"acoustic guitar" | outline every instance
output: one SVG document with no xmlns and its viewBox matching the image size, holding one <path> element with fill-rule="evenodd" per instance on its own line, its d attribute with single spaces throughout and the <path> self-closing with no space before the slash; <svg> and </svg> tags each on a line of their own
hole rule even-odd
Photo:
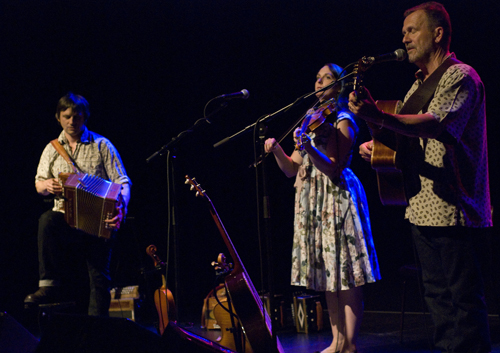
<svg viewBox="0 0 500 353">
<path fill-rule="evenodd" d="M 375 124 L 366 121 L 373 139 L 373 146 L 371 158 L 371 166 L 376 171 L 378 188 L 380 200 L 383 205 L 406 206 L 408 202 L 405 189 L 404 175 L 400 161 L 397 157 L 398 146 L 405 141 L 405 137 L 390 130 L 382 128 Z M 354 70 L 355 76 L 353 89 L 357 96 L 362 99 L 364 95 L 363 82 L 363 77 L 364 73 L 371 65 L 362 58 L 356 65 Z M 385 100 L 376 102 L 378 108 L 383 111 L 392 114 L 397 113 L 402 102 L 394 100 Z"/>
<path fill-rule="evenodd" d="M 196 195 L 201 197 L 208 202 L 210 212 L 216 224 L 234 263 L 232 271 L 226 276 L 224 280 L 229 296 L 238 318 L 245 336 L 254 352 L 265 353 L 283 353 L 284 351 L 277 336 L 273 337 L 271 320 L 247 272 L 212 202 L 206 193 L 195 179 L 186 175 L 186 184 L 190 184 L 192 190 L 196 190 Z"/>
<path fill-rule="evenodd" d="M 154 298 L 155 304 L 159 318 L 159 325 L 158 330 L 162 336 L 167 326 L 170 321 L 175 321 L 177 316 L 175 304 L 173 296 L 170 290 L 167 288 L 165 275 L 162 273 L 162 286 L 156 290 L 154 294 Z M 149 245 L 146 250 L 147 254 L 153 259 L 155 267 L 158 269 L 163 270 L 164 268 L 164 264 L 161 260 L 156 253 L 157 249 L 155 245 Z"/>
<path fill-rule="evenodd" d="M 372 131 L 373 143 L 373 147 L 371 159 L 371 166 L 376 171 L 379 195 L 381 201 L 383 205 L 391 205 L 404 206 L 408 205 L 405 189 L 405 180 L 404 173 L 399 164 L 400 160 L 397 157 L 398 144 L 402 142 L 403 137 L 390 130 L 380 129 L 367 122 Z M 397 113 L 402 102 L 394 100 L 384 100 L 376 102 L 378 108 L 388 113 L 393 114 Z"/>
</svg>

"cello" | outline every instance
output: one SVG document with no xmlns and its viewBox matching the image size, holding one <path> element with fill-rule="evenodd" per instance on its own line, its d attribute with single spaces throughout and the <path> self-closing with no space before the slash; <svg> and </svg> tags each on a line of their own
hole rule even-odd
<svg viewBox="0 0 500 353">
<path fill-rule="evenodd" d="M 159 325 L 158 329 L 160 334 L 163 334 L 170 320 L 171 321 L 175 322 L 176 318 L 176 309 L 174 299 L 171 291 L 167 288 L 165 275 L 162 273 L 162 286 L 156 290 L 154 294 L 154 298 L 155 304 L 159 318 Z M 156 269 L 161 270 L 165 268 L 165 264 L 161 260 L 156 253 L 157 249 L 155 245 L 149 245 L 146 250 L 147 254 L 153 259 L 154 263 Z"/>
</svg>

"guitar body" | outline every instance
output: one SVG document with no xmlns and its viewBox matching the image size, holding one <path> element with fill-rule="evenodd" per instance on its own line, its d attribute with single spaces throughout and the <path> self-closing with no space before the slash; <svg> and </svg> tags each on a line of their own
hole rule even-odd
<svg viewBox="0 0 500 353">
<path fill-rule="evenodd" d="M 405 191 L 404 177 L 403 172 L 398 165 L 397 160 L 397 149 L 400 142 L 396 133 L 387 129 L 379 129 L 379 127 L 373 124 L 367 123 L 372 131 L 373 143 L 373 147 L 371 161 L 372 168 L 376 171 L 377 177 L 379 196 L 383 205 L 391 205 L 406 206 L 408 203 Z M 401 101 L 377 101 L 377 107 L 386 112 L 392 114 L 396 114 Z"/>
<path fill-rule="evenodd" d="M 161 335 L 163 334 L 169 322 L 176 320 L 176 311 L 174 299 L 172 294 L 170 290 L 162 286 L 162 287 L 156 290 L 154 294 L 154 299 L 159 319 L 158 329 Z"/>
<path fill-rule="evenodd" d="M 174 298 L 170 290 L 167 288 L 165 275 L 162 274 L 162 286 L 155 291 L 154 295 L 154 299 L 159 319 L 158 330 L 162 336 L 170 321 L 174 321 L 177 319 L 177 315 Z M 157 249 L 155 245 L 149 245 L 146 250 L 146 252 L 153 260 L 156 268 L 161 269 L 165 264 L 161 260 L 156 253 Z"/>
<path fill-rule="evenodd" d="M 242 326 L 244 333 L 254 352 L 281 352 L 276 346 L 280 341 L 274 343 L 271 330 L 271 320 L 249 278 L 245 272 L 240 272 L 234 271 L 226 277 L 225 282 L 231 300 Z"/>
</svg>

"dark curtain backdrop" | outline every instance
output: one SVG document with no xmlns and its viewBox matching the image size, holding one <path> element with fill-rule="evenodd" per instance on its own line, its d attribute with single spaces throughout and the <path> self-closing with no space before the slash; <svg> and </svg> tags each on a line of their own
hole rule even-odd
<svg viewBox="0 0 500 353">
<path fill-rule="evenodd" d="M 205 204 L 183 183 L 185 174 L 196 177 L 211 198 L 257 289 L 265 287 L 269 268 L 260 255 L 258 227 L 256 188 L 262 185 L 253 168 L 254 139 L 250 131 L 217 148 L 213 144 L 252 124 L 260 117 L 274 112 L 313 90 L 316 72 L 328 61 L 345 66 L 366 55 L 379 55 L 403 47 L 401 31 L 404 10 L 419 3 L 415 0 L 379 1 L 177 1 L 61 1 L 7 0 L 0 3 L 0 111 L 2 122 L 2 214 L 0 244 L 0 310 L 20 314 L 24 296 L 37 288 L 37 261 L 36 232 L 38 216 L 51 206 L 35 193 L 34 178 L 39 158 L 45 145 L 61 132 L 54 115 L 57 100 L 69 91 L 81 94 L 90 101 L 91 113 L 88 127 L 110 139 L 118 149 L 133 183 L 128 221 L 121 233 L 113 261 L 116 286 L 146 283 L 140 271 L 152 269 L 152 261 L 144 251 L 149 244 L 157 244 L 159 256 L 170 263 L 169 284 L 174 290 L 181 314 L 201 313 L 202 300 L 211 288 L 215 275 L 211 263 L 220 252 L 228 253 Z M 500 5 L 494 0 L 444 1 L 453 23 L 452 49 L 460 60 L 470 64 L 480 73 L 486 87 L 490 154 L 490 169 L 493 205 L 498 204 L 497 169 L 499 99 L 496 38 Z M 366 289 L 366 309 L 395 310 L 399 309 L 398 268 L 414 261 L 407 225 L 403 220 L 403 209 L 382 206 L 378 198 L 375 174 L 355 153 L 352 167 L 364 185 L 368 196 L 375 243 L 384 280 Z M 274 243 L 271 259 L 275 292 L 288 294 L 294 290 L 289 286 L 294 181 L 281 174 L 272 157 L 266 160 L 271 217 L 269 227 Z M 202 123 L 178 143 L 173 151 L 173 185 L 177 223 L 175 240 L 177 245 L 177 263 L 173 252 L 168 256 L 168 170 L 165 155 L 146 164 L 146 159 L 201 118 L 218 107 L 218 103 L 207 104 L 214 96 L 243 90 L 251 92 L 249 100 L 232 100 L 209 124 Z M 392 62 L 373 66 L 366 74 L 364 82 L 376 99 L 402 99 L 413 81 L 416 67 L 407 63 Z M 268 136 L 278 137 L 304 112 L 312 100 L 268 122 Z M 361 123 L 360 143 L 368 138 L 366 127 Z M 289 136 L 282 144 L 289 153 L 292 148 L 292 140 Z"/>
</svg>

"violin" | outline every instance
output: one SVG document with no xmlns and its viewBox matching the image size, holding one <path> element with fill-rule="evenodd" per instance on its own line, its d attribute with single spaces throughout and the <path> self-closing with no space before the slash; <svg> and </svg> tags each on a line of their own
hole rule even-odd
<svg viewBox="0 0 500 353">
<path fill-rule="evenodd" d="M 155 305 L 158 313 L 159 319 L 159 326 L 158 328 L 161 335 L 168 325 L 169 321 L 176 321 L 176 311 L 174 299 L 171 291 L 167 288 L 165 275 L 162 274 L 162 286 L 154 292 L 154 297 Z M 161 268 L 164 264 L 161 260 L 156 253 L 157 249 L 155 245 L 149 245 L 146 250 L 147 254 L 154 260 L 154 264 L 156 268 Z"/>
<path fill-rule="evenodd" d="M 330 114 L 336 110 L 336 102 L 334 98 L 328 100 L 323 102 L 311 113 L 306 115 L 303 121 L 300 129 L 297 134 L 298 138 L 296 145 L 296 150 L 303 151 L 303 146 L 302 135 L 312 132 L 324 123 L 326 119 Z"/>
</svg>

